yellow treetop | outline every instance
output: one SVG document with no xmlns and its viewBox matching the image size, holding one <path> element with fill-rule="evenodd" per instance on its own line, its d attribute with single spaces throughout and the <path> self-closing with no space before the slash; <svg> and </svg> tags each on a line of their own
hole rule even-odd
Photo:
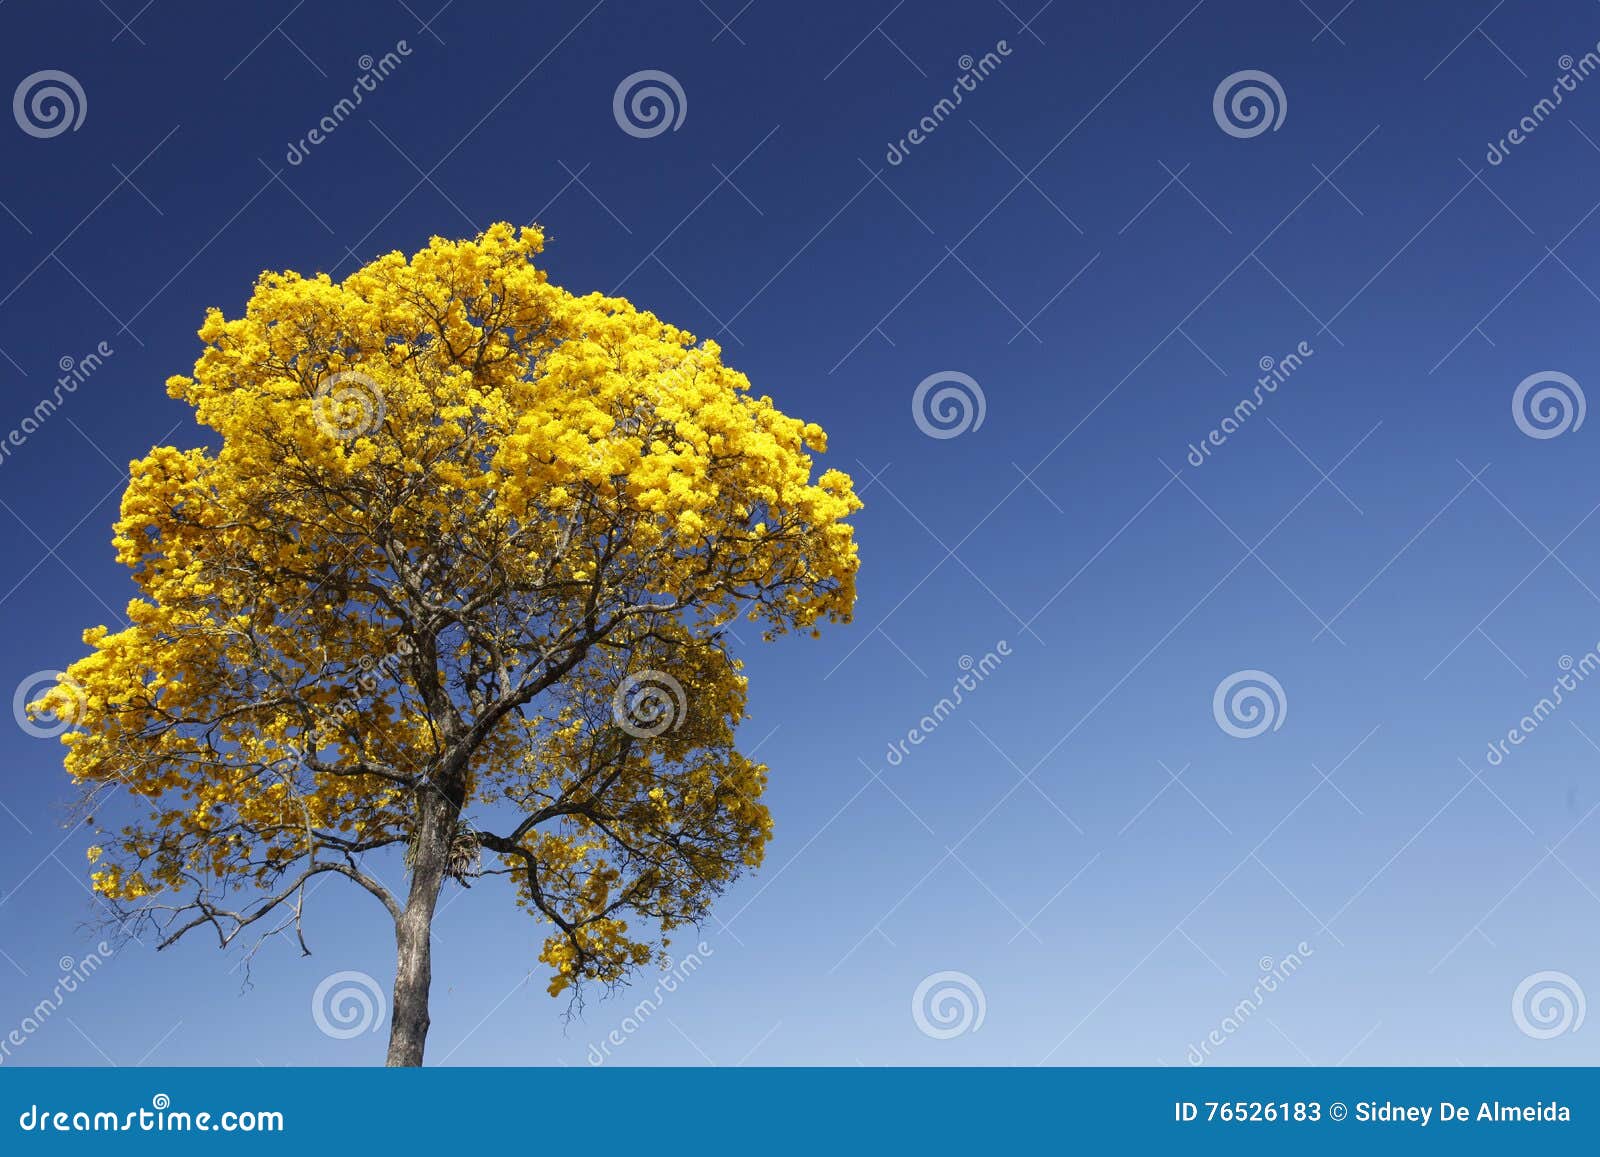
<svg viewBox="0 0 1600 1157">
<path fill-rule="evenodd" d="M 265 272 L 240 318 L 209 310 L 194 371 L 167 384 L 214 434 L 215 448 L 156 448 L 133 466 L 113 542 L 139 587 L 124 630 L 87 630 L 89 650 L 33 708 L 73 719 L 65 765 L 88 799 L 125 786 L 140 815 L 91 851 L 96 889 L 159 927 L 167 944 L 193 927 L 210 927 L 224 943 L 283 904 L 294 907 L 312 875 L 339 872 L 380 898 L 399 922 L 436 897 L 441 879 L 507 874 L 519 902 L 552 926 L 543 953 L 555 992 L 585 977 L 613 982 L 652 957 L 673 925 L 698 919 L 729 880 L 760 863 L 772 822 L 761 800 L 767 770 L 734 747 L 747 691 L 725 629 L 743 616 L 768 636 L 850 618 L 858 553 L 846 518 L 861 506 L 845 473 L 812 471 L 823 430 L 783 414 L 704 342 L 619 298 L 566 293 L 533 264 L 543 234 L 502 224 L 469 241 L 434 240 L 411 258 L 391 252 L 343 279 Z M 366 859 L 385 848 L 404 853 L 412 878 L 409 899 L 390 894 Z"/>
</svg>

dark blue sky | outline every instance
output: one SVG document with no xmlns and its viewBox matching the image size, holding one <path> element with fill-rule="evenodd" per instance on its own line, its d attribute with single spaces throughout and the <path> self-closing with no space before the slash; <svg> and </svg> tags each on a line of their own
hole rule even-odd
<svg viewBox="0 0 1600 1157">
<path fill-rule="evenodd" d="M 1571 80 L 1559 106 L 1533 111 L 1600 39 L 1594 3 L 1308 3 L 956 4 L 621 3 L 248 5 L 10 0 L 0 11 L 0 77 L 11 90 L 45 69 L 68 73 L 84 96 L 77 128 L 0 123 L 0 442 L 0 528 L 5 692 L 77 656 L 82 627 L 116 620 L 132 590 L 107 541 L 127 460 L 201 437 L 162 382 L 192 365 L 203 309 L 239 310 L 260 270 L 332 271 L 501 220 L 543 224 L 551 278 L 574 291 L 613 290 L 707 337 L 787 411 L 820 423 L 862 492 L 860 604 L 853 627 L 752 651 L 749 742 L 770 765 L 777 835 L 764 870 L 729 893 L 705 934 L 705 965 L 613 1052 L 617 1063 L 1178 1063 L 1214 1030 L 1216 1063 L 1595 1063 L 1595 1033 L 1531 1036 L 1510 1009 L 1523 981 L 1600 994 L 1600 687 L 1583 684 L 1494 766 L 1487 751 L 1600 642 L 1600 507 L 1592 424 L 1532 438 L 1512 416 L 1518 383 L 1554 371 L 1584 390 L 1600 382 L 1600 78 Z M 377 905 L 334 885 L 313 897 L 309 960 L 271 944 L 242 992 L 238 961 L 197 940 L 162 954 L 130 946 L 19 1046 L 5 1063 L 373 1063 L 384 1033 L 332 1040 L 309 1013 L 318 982 L 340 970 L 392 977 L 392 942 Z M 430 1062 L 580 1064 L 652 985 L 563 1019 L 534 959 L 542 934 L 492 884 L 448 897 L 439 924 Z M 83 831 L 65 830 L 58 745 L 0 728 L 0 1037 L 92 946 Z M 643 69 L 668 73 L 683 92 L 681 125 L 650 137 L 625 132 L 612 113 L 617 86 Z M 909 1012 L 923 979 L 953 970 L 984 995 L 982 1029 L 937 1040 Z M 967 374 L 984 398 L 982 425 L 930 438 L 912 413 L 919 382 L 941 373 Z M 1213 717 L 1218 685 L 1252 670 L 1275 678 L 1279 728 L 1239 739 Z M 1284 94 L 1276 129 L 1224 131 L 1212 99 L 1227 76 L 1266 72 Z M 904 757 L 888 753 L 1002 639 L 1011 653 Z M 1301 343 L 1300 364 L 1196 468 L 1187 455 Z M 287 156 L 387 52 L 400 63 L 295 164 Z M 1303 966 L 1234 1031 L 1217 1027 L 1302 942 Z M 24 420 L 100 342 L 113 352 L 35 429 Z M 968 66 L 1004 40 L 1007 50 L 949 113 L 933 112 Z M 885 152 L 931 114 L 937 127 L 894 165 Z M 1491 166 L 1485 152 L 1531 115 L 1536 126 Z"/>
</svg>

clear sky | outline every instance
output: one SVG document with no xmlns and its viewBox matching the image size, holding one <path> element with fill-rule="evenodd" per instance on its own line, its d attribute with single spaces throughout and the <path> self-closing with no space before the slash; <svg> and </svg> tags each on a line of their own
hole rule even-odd
<svg viewBox="0 0 1600 1157">
<path fill-rule="evenodd" d="M 609 1063 L 1185 1064 L 1213 1032 L 1208 1063 L 1597 1063 L 1600 1032 L 1574 1030 L 1580 993 L 1600 991 L 1600 678 L 1578 679 L 1600 639 L 1600 418 L 1551 434 L 1528 415 L 1600 387 L 1600 77 L 1575 78 L 1600 37 L 1595 4 L 1252 2 L 831 4 L 610 2 L 265 4 L 196 11 L 168 0 L 13 0 L 0 9 L 0 77 L 7 92 L 45 69 L 72 77 L 83 121 L 61 133 L 26 101 L 0 132 L 0 442 L 101 342 L 112 353 L 0 458 L 0 692 L 78 656 L 82 627 L 117 622 L 132 589 L 108 545 L 125 463 L 156 445 L 202 437 L 162 381 L 192 366 L 203 309 L 239 310 L 260 270 L 332 271 L 501 220 L 543 224 L 551 278 L 574 291 L 613 290 L 707 337 L 786 411 L 820 423 L 862 492 L 860 602 L 852 627 L 747 651 L 753 712 L 744 737 L 771 767 L 776 836 L 765 867 L 722 899 L 697 970 L 629 1032 L 622 1023 L 653 982 L 574 1011 L 543 992 L 542 936 L 494 882 L 448 893 L 438 922 L 430 1063 L 579 1065 L 616 1029 Z M 310 1011 L 319 982 L 339 971 L 392 979 L 392 938 L 376 902 L 335 883 L 308 905 L 309 958 L 278 942 L 256 954 L 247 988 L 238 959 L 202 941 L 122 949 L 7 1057 L 6 1064 L 368 1064 L 382 1060 L 385 1032 L 329 1037 Z M 8 723 L 0 729 L 0 1037 L 20 1023 L 95 943 L 83 831 L 63 828 L 60 747 Z M 659 134 L 614 113 L 618 85 L 644 69 L 672 77 L 683 120 Z M 1217 689 L 1238 672 L 1266 672 L 1275 728 L 1213 711 Z M 1276 83 L 1274 128 L 1231 120 L 1224 79 L 1254 69 Z M 913 406 L 921 382 L 942 373 L 970 406 L 955 437 Z M 389 52 L 396 62 L 317 143 L 307 136 Z M 922 722 L 973 662 L 994 651 L 986 676 L 931 728 Z M 1572 663 L 1562 703 L 1490 759 Z M 935 994 L 952 982 L 969 995 L 971 1017 Z"/>
</svg>

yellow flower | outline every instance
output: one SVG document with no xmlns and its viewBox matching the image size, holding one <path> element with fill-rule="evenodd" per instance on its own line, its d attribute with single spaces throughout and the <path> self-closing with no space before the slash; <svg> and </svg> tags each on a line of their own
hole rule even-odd
<svg viewBox="0 0 1600 1157">
<path fill-rule="evenodd" d="M 736 749 L 747 687 L 720 629 L 746 614 L 771 636 L 851 618 L 858 558 L 849 516 L 861 506 L 845 473 L 813 470 L 825 432 L 780 410 L 723 360 L 721 348 L 614 297 L 567 293 L 535 266 L 543 233 L 499 223 L 469 241 L 434 240 L 410 257 L 390 252 L 344 278 L 265 272 L 239 317 L 208 310 L 193 371 L 165 383 L 211 433 L 204 448 L 157 447 L 133 466 L 112 541 L 138 587 L 125 628 L 85 631 L 88 650 L 34 708 L 73 709 L 65 767 L 89 797 L 108 784 L 125 785 L 146 814 L 88 849 L 96 891 L 119 902 L 174 892 L 174 907 L 238 892 L 279 898 L 307 867 L 386 848 L 416 850 L 422 807 L 439 792 L 474 825 L 513 810 L 535 821 L 490 846 L 511 876 L 517 902 L 550 926 L 542 953 L 554 993 L 586 978 L 612 982 L 653 958 L 651 945 L 676 924 L 697 921 L 740 868 L 759 865 L 773 824 L 762 799 L 767 769 Z M 454 873 L 472 871 L 483 827 L 449 849 Z"/>
</svg>

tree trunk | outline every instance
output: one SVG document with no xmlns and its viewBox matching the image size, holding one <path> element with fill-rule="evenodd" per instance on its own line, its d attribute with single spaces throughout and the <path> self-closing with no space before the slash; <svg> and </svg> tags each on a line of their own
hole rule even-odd
<svg viewBox="0 0 1600 1157">
<path fill-rule="evenodd" d="M 455 833 L 458 808 L 433 787 L 419 792 L 417 830 L 412 861 L 410 888 L 405 907 L 396 925 L 397 967 L 394 988 L 387 1066 L 421 1066 L 430 1019 L 428 1008 L 431 977 L 431 925 Z"/>
</svg>

